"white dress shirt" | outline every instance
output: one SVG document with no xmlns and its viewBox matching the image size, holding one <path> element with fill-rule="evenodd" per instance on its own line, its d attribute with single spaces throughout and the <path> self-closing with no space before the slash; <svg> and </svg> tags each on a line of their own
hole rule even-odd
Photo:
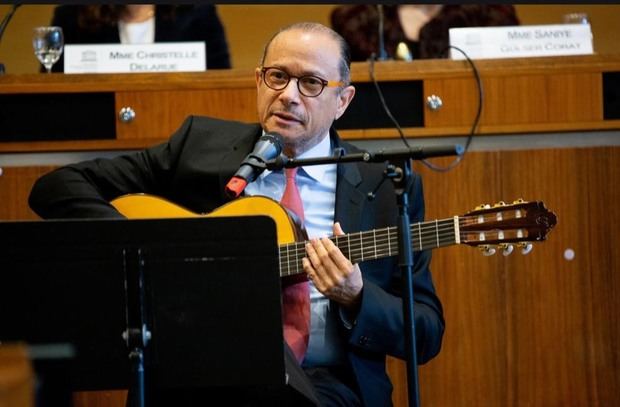
<svg viewBox="0 0 620 407">
<path fill-rule="evenodd" d="M 142 22 L 138 22 L 128 23 L 121 20 L 118 21 L 119 36 L 121 44 L 150 44 L 154 43 L 155 37 L 155 17 L 152 17 Z"/>
<path fill-rule="evenodd" d="M 305 228 L 309 238 L 321 237 L 333 235 L 333 230 L 337 169 L 336 163 L 303 167 L 298 170 L 296 179 L 304 207 Z M 343 345 L 339 338 L 337 325 L 339 318 L 331 309 L 329 300 L 318 291 L 310 281 L 311 313 L 310 340 L 307 353 L 303 362 L 303 366 L 324 366 L 340 364 L 344 355 L 342 351 Z M 266 170 L 253 182 L 248 185 L 245 190 L 245 195 L 262 195 L 280 201 L 284 191 L 286 181 L 283 171 L 272 171 Z M 320 143 L 296 158 L 326 157 L 332 155 L 332 149 L 328 133 Z"/>
</svg>

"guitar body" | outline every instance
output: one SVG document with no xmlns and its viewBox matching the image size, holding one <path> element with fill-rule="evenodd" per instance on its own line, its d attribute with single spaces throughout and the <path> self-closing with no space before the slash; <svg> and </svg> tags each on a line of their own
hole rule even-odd
<svg viewBox="0 0 620 407">
<path fill-rule="evenodd" d="M 111 203 L 120 213 L 130 219 L 182 218 L 195 217 L 229 217 L 266 215 L 272 218 L 276 224 L 278 244 L 282 245 L 304 239 L 305 234 L 299 225 L 297 225 L 286 209 L 277 202 L 267 197 L 259 196 L 243 197 L 230 202 L 207 214 L 198 214 L 162 198 L 146 194 L 131 194 L 114 199 Z"/>
</svg>

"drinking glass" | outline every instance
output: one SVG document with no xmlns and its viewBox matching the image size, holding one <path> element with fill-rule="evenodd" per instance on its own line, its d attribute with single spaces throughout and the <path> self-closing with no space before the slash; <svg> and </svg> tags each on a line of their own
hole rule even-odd
<svg viewBox="0 0 620 407">
<path fill-rule="evenodd" d="M 52 65 L 57 62 L 63 52 L 64 40 L 62 28 L 57 26 L 42 26 L 40 27 L 35 27 L 33 35 L 33 44 L 34 52 L 39 61 L 45 66 L 47 73 L 51 73 Z"/>
<path fill-rule="evenodd" d="M 571 13 L 565 14 L 563 16 L 563 23 L 566 24 L 588 24 L 590 23 L 588 14 L 587 13 L 579 12 L 575 12 Z"/>
</svg>

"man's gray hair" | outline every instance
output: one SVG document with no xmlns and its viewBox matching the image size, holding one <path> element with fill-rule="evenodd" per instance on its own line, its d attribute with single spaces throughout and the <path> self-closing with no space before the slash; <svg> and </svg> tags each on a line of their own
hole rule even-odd
<svg viewBox="0 0 620 407">
<path fill-rule="evenodd" d="M 305 32 L 318 32 L 326 34 L 338 43 L 340 50 L 340 64 L 339 69 L 341 78 L 339 79 L 347 85 L 350 83 L 350 67 L 351 59 L 349 46 L 342 36 L 330 28 L 322 24 L 313 22 L 298 22 L 282 28 L 272 36 L 266 44 L 263 51 L 262 57 L 260 63 L 260 67 L 264 66 L 264 63 L 268 49 L 275 38 L 280 34 L 287 31 L 297 30 Z"/>
</svg>

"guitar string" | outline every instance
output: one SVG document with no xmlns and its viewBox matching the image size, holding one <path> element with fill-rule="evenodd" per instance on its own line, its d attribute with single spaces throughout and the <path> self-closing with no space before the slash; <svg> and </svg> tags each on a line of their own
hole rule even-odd
<svg viewBox="0 0 620 407">
<path fill-rule="evenodd" d="M 339 240 L 344 240 L 351 249 L 347 247 L 342 247 L 344 253 L 349 252 L 348 257 L 353 260 L 362 259 L 371 259 L 384 257 L 398 253 L 398 244 L 395 233 L 389 229 L 397 230 L 395 226 L 381 229 L 377 229 L 372 237 L 370 232 L 364 232 L 360 233 L 360 237 L 353 236 L 353 245 L 349 244 L 351 240 L 351 235 L 339 236 L 333 236 L 329 238 L 340 246 Z M 283 252 L 286 251 L 287 261 L 281 254 L 281 269 L 289 270 L 287 275 L 296 273 L 290 273 L 291 268 L 298 270 L 301 258 L 306 255 L 305 246 L 306 242 L 295 242 L 289 244 L 283 245 Z M 422 236 L 424 246 L 434 246 L 439 242 L 439 245 L 451 244 L 455 241 L 454 234 L 448 235 L 442 234 L 438 241 L 437 235 L 438 230 L 444 231 L 449 230 L 453 231 L 453 219 L 438 221 L 443 223 L 441 228 L 433 226 L 431 230 L 422 233 L 428 236 Z M 449 229 L 443 226 L 446 222 L 450 222 Z M 419 245 L 414 237 L 412 246 Z"/>
<path fill-rule="evenodd" d="M 454 218 L 440 220 L 427 222 L 423 222 L 411 225 L 411 228 L 414 233 L 414 242 L 416 242 L 416 229 L 422 240 L 422 246 L 428 246 L 429 239 L 436 240 L 436 233 L 453 230 Z M 377 232 L 381 238 L 383 234 L 387 234 L 388 239 L 395 233 L 388 230 L 396 227 L 388 227 L 371 231 L 359 232 L 359 237 L 353 236 L 354 242 L 362 242 L 359 244 L 363 245 L 365 241 L 375 241 Z M 463 217 L 459 217 L 459 226 L 465 226 L 479 224 L 479 216 L 467 216 Z M 478 230 L 468 227 L 468 231 L 459 233 L 461 238 L 468 233 L 486 233 L 490 234 L 497 233 L 493 230 L 487 229 L 482 229 Z M 288 244 L 294 246 L 299 245 L 300 250 L 304 250 L 305 242 L 297 242 Z M 331 236 L 332 241 L 336 240 L 337 236 Z M 344 235 L 347 236 L 350 242 L 351 235 Z M 418 238 L 417 243 L 419 247 L 420 242 Z M 441 222 L 441 227 L 437 226 Z"/>
<path fill-rule="evenodd" d="M 354 259 L 373 259 L 387 256 L 398 253 L 398 246 L 390 241 L 395 233 L 389 230 L 397 227 L 389 227 L 370 231 L 360 232 L 358 237 L 353 236 L 353 244 L 351 248 L 351 235 L 339 236 L 333 236 L 329 238 L 336 243 L 340 240 L 347 239 L 347 247 L 343 252 L 349 252 L 347 257 Z M 439 232 L 453 231 L 454 225 L 454 218 L 420 223 L 411 225 L 411 229 L 420 229 L 419 233 L 420 237 L 414 235 L 412 247 L 416 247 L 421 243 L 423 247 L 437 247 L 454 242 L 454 234 L 438 236 Z M 290 270 L 292 264 L 298 270 L 300 262 L 300 258 L 305 256 L 305 242 L 297 242 L 284 245 L 288 258 L 293 257 L 294 261 L 281 261 L 281 269 L 286 268 Z M 475 216 L 469 216 L 459 217 L 459 224 L 462 226 L 479 224 L 479 215 Z M 477 230 L 470 229 L 466 232 L 461 232 L 460 237 L 475 233 L 497 234 L 497 231 L 485 229 Z M 365 246 L 367 242 L 372 243 L 370 248 Z"/>
<path fill-rule="evenodd" d="M 353 252 L 359 250 L 359 246 L 364 246 L 368 242 L 372 242 L 376 241 L 384 244 L 385 239 L 397 241 L 396 240 L 395 232 L 388 229 L 396 229 L 396 227 L 388 227 L 390 228 L 377 229 L 374 237 L 367 232 L 362 232 L 360 237 L 348 235 L 338 236 L 331 236 L 330 239 L 336 243 L 337 240 L 346 240 L 348 245 L 352 241 Z M 453 222 L 451 219 L 449 223 L 438 228 L 434 227 L 432 229 L 422 232 L 422 240 L 427 242 L 431 240 L 436 241 L 436 232 L 438 231 L 442 233 L 442 241 L 447 237 L 448 238 L 453 239 L 454 234 L 446 236 L 443 232 L 448 231 L 453 231 Z M 308 242 L 295 242 L 283 245 L 289 252 L 305 251 L 305 244 Z M 414 235 L 414 242 L 418 243 L 419 239 Z"/>
<path fill-rule="evenodd" d="M 374 232 L 362 232 L 359 237 L 349 235 L 339 236 L 333 236 L 329 238 L 336 243 L 339 240 L 346 239 L 349 247 L 352 238 L 353 242 L 353 248 L 352 253 L 363 251 L 367 243 L 378 242 L 377 246 L 384 245 L 387 236 L 388 243 L 395 234 L 391 229 L 396 227 L 387 227 L 389 228 L 378 229 Z M 441 227 L 431 227 L 425 226 L 425 230 L 420 233 L 422 246 L 438 246 L 435 244 L 428 244 L 437 240 L 437 234 L 441 232 L 442 236 L 438 240 L 445 243 L 446 239 L 452 240 L 454 234 L 444 235 L 445 231 L 453 231 L 453 220 L 444 220 Z M 300 251 L 304 252 L 306 242 L 295 242 L 283 246 L 287 251 L 296 253 Z M 498 231 L 485 229 L 475 230 L 470 229 L 465 232 L 461 232 L 460 235 L 462 237 L 468 234 L 479 233 L 483 232 L 490 235 L 496 235 Z M 414 235 L 413 241 L 415 245 L 419 246 L 420 240 L 416 233 L 414 225 L 412 228 Z M 371 250 L 375 249 L 373 244 Z M 374 256 L 365 256 L 369 258 Z M 389 247 L 393 247 L 390 243 Z M 361 250 L 358 246 L 362 246 Z"/>
<path fill-rule="evenodd" d="M 376 258 L 380 258 L 392 256 L 398 254 L 398 248 L 396 243 L 387 245 L 377 245 L 377 249 L 375 254 L 374 248 L 372 251 L 365 249 L 351 251 L 348 256 L 346 252 L 344 254 L 353 262 L 358 262 L 364 260 L 371 260 Z M 283 260 L 281 262 L 282 275 L 287 275 L 298 274 L 301 267 L 301 260 L 306 254 L 305 249 L 299 249 L 287 261 Z M 440 243 L 439 247 L 453 243 L 455 239 L 443 239 Z M 384 247 L 388 246 L 388 250 Z M 366 255 L 362 255 L 362 253 L 366 253 Z"/>
<path fill-rule="evenodd" d="M 394 227 L 377 229 L 374 236 L 369 233 L 373 232 L 362 232 L 361 236 L 359 237 L 349 235 L 337 236 L 331 236 L 330 238 L 335 244 L 337 240 L 346 240 L 347 244 L 352 243 L 353 250 L 351 252 L 359 251 L 360 246 L 364 247 L 371 242 L 378 242 L 385 245 L 386 237 L 388 241 L 392 240 L 396 241 L 395 231 L 390 231 L 387 229 L 397 229 Z M 445 236 L 445 231 L 453 231 L 453 223 L 451 220 L 449 224 L 438 228 L 434 227 L 430 230 L 422 231 L 422 238 L 423 242 L 436 241 L 436 232 L 438 231 L 442 233 L 441 241 L 447 238 L 451 240 L 454 238 L 454 234 Z M 308 242 L 293 242 L 282 246 L 289 252 L 305 251 L 305 244 Z M 419 244 L 419 240 L 416 235 L 414 237 L 413 242 Z M 428 243 L 423 245 L 427 247 Z"/>
</svg>

